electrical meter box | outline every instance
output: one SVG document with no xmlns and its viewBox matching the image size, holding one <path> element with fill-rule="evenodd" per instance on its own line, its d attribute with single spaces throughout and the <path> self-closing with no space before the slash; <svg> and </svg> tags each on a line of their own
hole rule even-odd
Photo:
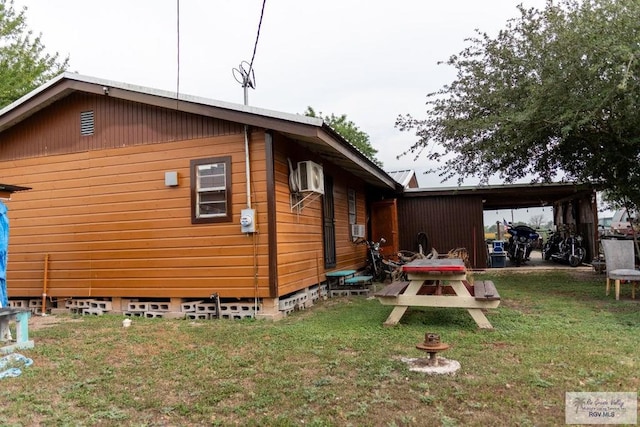
<svg viewBox="0 0 640 427">
<path fill-rule="evenodd" d="M 241 230 L 242 233 L 255 233 L 255 209 L 243 209 L 241 212 L 241 216 L 240 220 Z"/>
</svg>

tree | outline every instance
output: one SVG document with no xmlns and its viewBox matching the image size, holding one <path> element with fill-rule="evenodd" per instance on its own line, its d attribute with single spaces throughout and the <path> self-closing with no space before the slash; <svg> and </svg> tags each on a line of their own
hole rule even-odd
<svg viewBox="0 0 640 427">
<path fill-rule="evenodd" d="M 542 226 L 544 219 L 544 215 L 540 214 L 535 214 L 537 215 L 533 215 L 529 220 L 529 223 L 532 228 L 536 229 L 540 229 Z"/>
<path fill-rule="evenodd" d="M 41 40 L 41 36 L 34 37 L 31 31 L 26 28 L 25 6 L 19 13 L 14 10 L 13 1 L 0 0 L 0 108 L 4 107 L 63 71 L 68 67 L 68 58 L 60 61 L 58 53 L 52 55 L 45 53 L 45 48 Z"/>
<path fill-rule="evenodd" d="M 425 119 L 419 120 L 407 115 L 398 117 L 396 125 L 400 130 L 415 130 L 418 140 L 408 152 L 414 153 L 427 152 L 427 158 L 439 162 L 434 169 L 445 180 L 457 176 L 460 184 L 464 177 L 477 176 L 483 184 L 496 175 L 508 183 L 527 177 L 538 182 L 557 180 L 598 183 L 616 200 L 637 206 L 640 202 L 640 33 L 640 3 L 636 0 L 549 0 L 543 10 L 519 6 L 520 16 L 507 22 L 506 27 L 494 38 L 480 31 L 468 40 L 469 46 L 444 62 L 458 71 L 452 83 L 427 96 L 428 111 Z"/>
<path fill-rule="evenodd" d="M 358 149 L 369 159 L 379 166 L 382 166 L 382 162 L 378 160 L 375 156 L 378 150 L 372 147 L 369 139 L 369 135 L 358 128 L 353 122 L 348 119 L 346 113 L 339 116 L 332 114 L 329 116 L 323 116 L 322 112 L 317 113 L 312 107 L 308 106 L 305 112 L 305 116 L 321 118 L 332 128 L 336 131 L 346 140 Z"/>
</svg>

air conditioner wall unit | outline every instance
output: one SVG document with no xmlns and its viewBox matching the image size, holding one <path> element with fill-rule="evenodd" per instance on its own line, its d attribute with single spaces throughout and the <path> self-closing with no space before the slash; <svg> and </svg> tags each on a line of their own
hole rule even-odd
<svg viewBox="0 0 640 427">
<path fill-rule="evenodd" d="M 297 163 L 298 184 L 300 192 L 312 192 L 322 194 L 324 194 L 324 179 L 322 166 L 312 161 L 303 161 Z"/>
<path fill-rule="evenodd" d="M 365 236 L 365 226 L 362 224 L 352 224 L 351 227 L 351 234 L 353 238 L 364 238 Z"/>
</svg>

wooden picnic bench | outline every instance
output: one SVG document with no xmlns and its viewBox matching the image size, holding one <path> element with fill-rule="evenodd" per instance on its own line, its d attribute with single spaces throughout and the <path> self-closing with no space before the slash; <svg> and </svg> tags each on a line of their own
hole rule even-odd
<svg viewBox="0 0 640 427">
<path fill-rule="evenodd" d="M 402 293 L 409 286 L 410 282 L 406 281 L 399 281 L 397 282 L 393 282 L 380 290 L 374 294 L 375 297 L 379 297 L 383 298 L 390 297 L 396 297 Z"/>
<path fill-rule="evenodd" d="M 425 307 L 453 307 L 466 309 L 480 328 L 489 329 L 493 327 L 481 310 L 491 308 L 497 308 L 500 302 L 500 297 L 494 284 L 490 281 L 480 281 L 472 286 L 466 282 L 466 270 L 461 259 L 419 259 L 402 266 L 410 281 L 394 282 L 374 294 L 381 304 L 394 306 L 384 325 L 396 325 L 410 306 Z"/>
<path fill-rule="evenodd" d="M 492 281 L 476 281 L 473 285 L 473 290 L 474 298 L 479 301 L 499 301 L 500 297 L 496 288 Z"/>
<path fill-rule="evenodd" d="M 347 277 L 344 281 L 345 285 L 359 285 L 372 284 L 372 282 L 373 276 L 367 275 L 358 275 L 348 278 Z"/>
<path fill-rule="evenodd" d="M 360 295 L 367 295 L 369 292 L 369 285 L 372 285 L 373 276 L 369 275 L 359 275 L 357 270 L 340 270 L 336 271 L 328 272 L 325 274 L 327 281 L 328 293 L 330 297 L 337 296 Z"/>
<path fill-rule="evenodd" d="M 327 281 L 328 288 L 331 290 L 331 287 L 335 285 L 340 285 L 344 284 L 345 280 L 355 275 L 356 270 L 338 270 L 336 271 L 326 272 L 325 274 Z"/>
</svg>

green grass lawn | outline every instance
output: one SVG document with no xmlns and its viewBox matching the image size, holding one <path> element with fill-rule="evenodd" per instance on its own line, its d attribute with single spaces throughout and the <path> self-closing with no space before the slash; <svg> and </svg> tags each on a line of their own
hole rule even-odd
<svg viewBox="0 0 640 427">
<path fill-rule="evenodd" d="M 588 391 L 637 392 L 640 385 L 640 303 L 628 299 L 629 287 L 623 287 L 623 301 L 604 296 L 604 277 L 593 274 L 577 278 L 562 273 L 482 275 L 482 280 L 493 279 L 503 299 L 499 308 L 486 313 L 495 330 L 479 330 L 467 312 L 461 309 L 410 309 L 395 328 L 381 326 L 392 308 L 362 297 L 331 299 L 275 323 L 264 321 L 134 319 L 131 328 L 121 328 L 122 316 L 85 317 L 57 316 L 59 322 L 30 331 L 36 347 L 21 352 L 35 361 L 19 377 L 0 380 L 0 425 L 86 426 L 180 426 L 184 425 L 315 426 L 543 426 L 564 425 L 566 392 Z M 423 341 L 426 332 L 435 332 L 452 347 L 443 356 L 460 362 L 462 368 L 453 376 L 432 376 L 410 371 L 400 358 L 427 356 L 414 347 Z"/>
</svg>

